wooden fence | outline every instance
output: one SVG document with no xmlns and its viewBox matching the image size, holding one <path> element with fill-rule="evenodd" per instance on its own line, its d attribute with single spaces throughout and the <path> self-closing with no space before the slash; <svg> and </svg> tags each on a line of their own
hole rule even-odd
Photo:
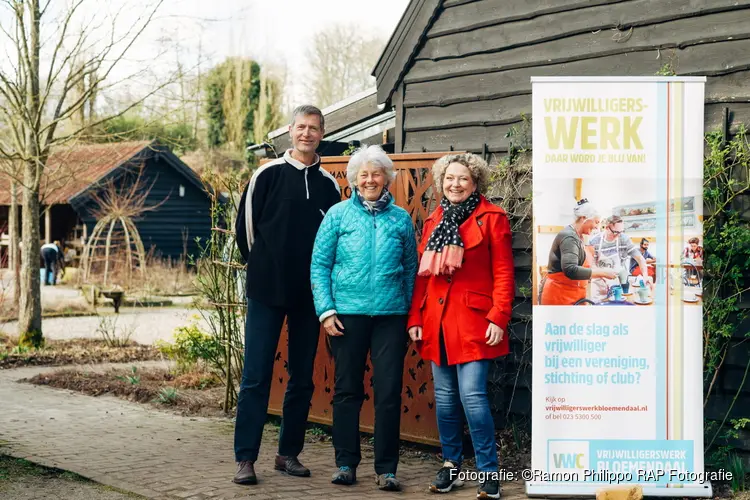
<svg viewBox="0 0 750 500">
<path fill-rule="evenodd" d="M 401 439 L 435 445 L 440 444 L 436 421 L 432 374 L 429 364 L 423 361 L 411 344 L 405 358 L 402 400 Z M 432 187 L 432 176 L 430 170 L 435 161 L 446 153 L 389 154 L 397 171 L 397 176 L 390 189 L 395 199 L 396 204 L 406 209 L 411 216 L 419 238 L 423 222 L 437 205 L 436 193 Z M 334 372 L 333 359 L 327 342 L 328 337 L 321 328 L 314 372 L 315 389 L 311 404 L 309 421 L 332 425 L 333 376 Z M 269 403 L 269 413 L 281 415 L 285 390 L 288 377 L 286 369 L 287 361 L 287 327 L 285 323 L 282 329 L 281 339 L 275 361 L 273 378 Z M 365 397 L 360 419 L 361 431 L 374 432 L 374 405 L 371 364 L 368 356 L 364 383 Z M 342 189 L 342 200 L 349 199 L 351 192 L 346 176 L 346 168 L 350 156 L 323 157 L 322 164 L 337 180 Z"/>
</svg>

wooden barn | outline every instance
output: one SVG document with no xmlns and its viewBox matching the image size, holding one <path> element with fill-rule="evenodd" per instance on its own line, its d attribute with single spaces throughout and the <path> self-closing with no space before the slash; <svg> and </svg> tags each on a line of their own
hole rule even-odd
<svg viewBox="0 0 750 500">
<path fill-rule="evenodd" d="M 518 142 L 526 120 L 531 118 L 531 76 L 609 76 L 706 75 L 705 130 L 725 129 L 730 135 L 742 123 L 750 125 L 750 0 L 411 0 L 373 71 L 377 84 L 377 104 L 395 112 L 395 154 L 466 150 L 484 155 L 492 163 L 507 155 L 511 141 Z M 503 427 L 507 416 L 524 418 L 530 416 L 531 362 L 530 302 L 525 291 L 531 287 L 531 242 L 519 234 L 514 240 L 517 281 L 517 301 L 512 329 L 513 353 L 499 364 L 492 379 L 497 425 Z M 735 349 L 706 409 L 706 418 L 722 418 L 729 409 L 733 418 L 750 412 L 750 384 L 745 384 L 740 401 L 732 404 L 748 361 L 748 350 Z M 743 202 L 750 221 L 750 199 Z M 737 332 L 739 343 L 744 332 Z"/>
<path fill-rule="evenodd" d="M 746 38 L 750 19 L 750 0 L 716 0 L 700 2 L 681 0 L 412 0 L 373 71 L 377 81 L 377 102 L 396 111 L 395 152 L 445 151 L 451 147 L 476 152 L 507 153 L 510 129 L 531 115 L 531 76 L 650 76 L 669 73 L 706 76 L 706 129 L 721 126 L 725 107 L 729 109 L 730 126 L 750 122 L 750 39 Z"/>
<path fill-rule="evenodd" d="M 41 235 L 44 242 L 63 240 L 66 247 L 75 249 L 79 257 L 84 242 L 96 223 L 97 202 L 96 197 L 113 188 L 119 193 L 126 193 L 137 178 L 141 192 L 149 191 L 143 206 L 156 208 L 144 212 L 135 222 L 147 252 L 151 251 L 155 256 L 176 259 L 197 253 L 195 237 L 209 238 L 211 225 L 210 209 L 211 201 L 198 175 L 167 148 L 155 141 L 139 141 L 104 144 L 78 145 L 54 152 L 49 159 L 42 183 Z M 0 233 L 7 233 L 7 222 L 10 198 L 7 177 L 0 180 Z M 7 249 L 7 234 L 1 249 L 4 255 Z"/>
</svg>

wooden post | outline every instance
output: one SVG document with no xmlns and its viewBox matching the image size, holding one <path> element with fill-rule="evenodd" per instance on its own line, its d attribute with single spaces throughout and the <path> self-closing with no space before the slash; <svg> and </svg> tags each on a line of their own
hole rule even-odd
<svg viewBox="0 0 750 500">
<path fill-rule="evenodd" d="M 580 200 L 582 196 L 582 183 L 583 179 L 579 178 L 574 179 L 575 185 L 575 193 L 574 193 L 576 201 L 580 201 Z"/>
<path fill-rule="evenodd" d="M 47 205 L 45 212 L 45 243 L 52 243 L 51 234 L 51 205 Z"/>
</svg>

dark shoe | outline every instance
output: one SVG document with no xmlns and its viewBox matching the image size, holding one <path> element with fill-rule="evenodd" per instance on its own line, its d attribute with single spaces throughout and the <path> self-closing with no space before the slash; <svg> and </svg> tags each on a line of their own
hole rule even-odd
<svg viewBox="0 0 750 500">
<path fill-rule="evenodd" d="M 432 482 L 429 488 L 432 493 L 446 493 L 451 491 L 455 487 L 460 487 L 464 485 L 464 483 L 459 477 L 460 469 L 460 465 L 456 466 L 451 461 L 446 461 L 438 472 L 435 481 Z"/>
<path fill-rule="evenodd" d="M 493 480 L 489 479 L 481 482 L 477 490 L 477 499 L 499 499 L 501 495 L 500 485 L 498 480 Z"/>
<path fill-rule="evenodd" d="M 275 459 L 275 470 L 283 471 L 290 475 L 300 477 L 307 477 L 311 475 L 310 470 L 303 466 L 299 461 L 297 457 L 288 457 L 277 455 Z"/>
<path fill-rule="evenodd" d="M 238 469 L 233 479 L 234 483 L 246 485 L 252 485 L 257 484 L 257 479 L 256 474 L 254 468 L 254 461 L 242 461 L 238 463 Z"/>
<path fill-rule="evenodd" d="M 356 469 L 353 469 L 347 466 L 341 466 L 337 472 L 333 474 L 332 479 L 332 484 L 345 485 L 353 485 L 356 481 Z"/>
<path fill-rule="evenodd" d="M 377 475 L 376 482 L 380 490 L 389 491 L 398 491 L 401 489 L 400 482 L 396 479 L 395 474 L 391 473 Z"/>
</svg>

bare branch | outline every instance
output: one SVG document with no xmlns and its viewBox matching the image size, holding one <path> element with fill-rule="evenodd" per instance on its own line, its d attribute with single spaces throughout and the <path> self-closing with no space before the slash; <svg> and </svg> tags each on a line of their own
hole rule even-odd
<svg viewBox="0 0 750 500">
<path fill-rule="evenodd" d="M 43 148 L 46 149 L 53 141 L 55 131 L 59 122 L 71 116 L 83 105 L 88 101 L 93 91 L 100 89 L 99 84 L 107 79 L 117 64 L 121 62 L 126 54 L 138 38 L 148 26 L 164 0 L 159 0 L 156 5 L 150 12 L 145 21 L 141 25 L 125 46 L 107 67 L 103 73 L 99 72 L 102 64 L 111 50 L 121 41 L 127 38 L 132 30 L 130 30 L 117 41 L 113 40 L 96 56 L 85 62 L 83 66 L 91 68 L 69 74 L 66 80 L 51 121 L 47 126 L 41 128 L 40 133 L 46 135 Z M 96 73 L 96 80 L 71 104 L 64 108 L 65 100 L 69 92 L 85 77 Z M 89 126 L 65 137 L 70 137 L 81 133 Z M 126 111 L 143 101 L 142 100 L 128 107 Z M 144 17 L 140 16 L 135 25 Z M 153 91 L 145 97 L 153 95 Z"/>
<path fill-rule="evenodd" d="M 133 102 L 119 112 L 88 124 L 88 125 L 62 137 L 55 138 L 46 143 L 50 147 L 57 144 L 64 143 L 81 134 L 87 128 L 92 128 L 102 124 L 112 119 L 122 116 L 132 109 L 138 106 L 149 98 L 157 93 L 161 89 L 172 83 L 170 82 L 159 85 L 159 86 L 141 98 Z M 48 137 L 51 135 L 52 127 L 48 131 Z"/>
<path fill-rule="evenodd" d="M 73 16 L 82 4 L 84 0 L 78 0 L 70 9 L 64 19 L 58 41 L 53 52 L 49 66 L 49 71 L 47 77 L 47 82 L 45 90 L 45 94 L 42 100 L 42 108 L 44 108 L 47 98 L 54 83 L 59 75 L 60 71 L 64 68 L 68 60 L 76 54 L 79 48 L 85 39 L 86 29 L 82 30 L 76 43 L 62 62 L 58 71 L 55 71 L 55 65 L 60 51 L 63 47 L 67 31 Z"/>
</svg>

